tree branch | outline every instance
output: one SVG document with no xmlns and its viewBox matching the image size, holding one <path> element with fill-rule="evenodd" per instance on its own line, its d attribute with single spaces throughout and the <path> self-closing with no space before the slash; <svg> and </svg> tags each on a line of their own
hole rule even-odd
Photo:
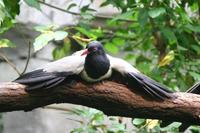
<svg viewBox="0 0 200 133">
<path fill-rule="evenodd" d="M 78 104 L 98 109 L 104 112 L 105 114 L 115 116 L 122 116 L 136 118 L 145 118 L 160 119 L 166 121 L 175 121 L 182 122 L 188 125 L 200 125 L 200 95 L 179 92 L 174 94 L 178 97 L 175 99 L 170 99 L 163 101 L 154 101 L 149 99 L 143 98 L 146 96 L 141 96 L 141 94 L 137 93 L 123 85 L 115 82 L 110 81 L 106 81 L 102 83 L 91 84 L 87 84 L 82 82 L 75 83 L 72 87 L 64 85 L 60 87 L 49 90 L 42 90 L 29 93 L 25 91 L 25 86 L 20 84 L 10 82 L 6 83 L 0 83 L 0 112 L 4 112 L 21 110 L 28 111 L 36 108 L 55 103 L 69 103 Z"/>
<path fill-rule="evenodd" d="M 74 12 L 60 8 L 56 6 L 49 4 L 43 1 L 38 0 L 39 3 L 54 9 L 61 11 L 65 13 L 67 13 L 78 16 L 81 16 L 81 14 L 76 12 Z M 112 19 L 115 17 L 111 16 L 107 16 L 99 14 L 97 14 L 93 17 L 100 19 Z M 118 20 L 122 21 L 131 22 L 135 22 L 132 20 L 119 18 Z"/>
<path fill-rule="evenodd" d="M 15 70 L 18 75 L 22 75 L 21 74 L 15 65 L 9 60 L 7 56 L 2 53 L 0 53 L 0 57 L 5 60 L 8 64 L 8 66 L 9 64 L 11 68 L 12 66 L 13 70 Z"/>
</svg>

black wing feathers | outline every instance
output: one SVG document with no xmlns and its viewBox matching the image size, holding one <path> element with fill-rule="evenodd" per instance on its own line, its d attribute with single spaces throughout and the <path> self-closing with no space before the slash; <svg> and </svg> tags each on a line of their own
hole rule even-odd
<svg viewBox="0 0 200 133">
<path fill-rule="evenodd" d="M 174 96 L 171 91 L 168 90 L 165 86 L 161 85 L 155 81 L 142 74 L 130 73 L 128 73 L 126 79 L 127 77 L 128 84 L 133 87 L 139 90 L 140 91 L 142 91 L 147 94 L 154 98 L 158 99 L 163 100 L 166 98 L 173 98 Z"/>
<path fill-rule="evenodd" d="M 56 86 L 60 84 L 65 80 L 67 76 L 71 75 L 70 71 L 69 73 L 60 73 L 58 72 L 54 73 L 50 72 L 46 72 L 41 69 L 38 70 L 36 70 L 32 72 L 27 73 L 21 76 L 14 81 L 15 82 L 27 85 L 28 87 L 25 89 L 28 91 L 34 90 L 42 88 L 43 89 L 48 89 Z"/>
<path fill-rule="evenodd" d="M 190 88 L 187 92 L 191 93 L 200 94 L 200 82 L 197 83 Z"/>
</svg>

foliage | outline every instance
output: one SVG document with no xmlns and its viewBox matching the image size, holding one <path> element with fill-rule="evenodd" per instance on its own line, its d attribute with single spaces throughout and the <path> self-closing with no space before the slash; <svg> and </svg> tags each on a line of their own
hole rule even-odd
<svg viewBox="0 0 200 133">
<path fill-rule="evenodd" d="M 163 128 L 160 127 L 160 121 L 158 120 L 146 119 L 148 120 L 142 119 L 137 119 L 137 118 L 132 121 L 132 123 L 134 127 L 132 128 L 129 127 L 128 129 L 127 124 L 129 123 L 124 123 L 122 119 L 122 122 L 120 119 L 122 118 L 118 117 L 106 117 L 102 112 L 95 109 L 87 108 L 75 108 L 73 109 L 68 111 L 67 114 L 70 115 L 76 116 L 76 119 L 74 119 L 68 118 L 68 119 L 79 123 L 80 125 L 80 127 L 72 130 L 71 133 L 86 133 L 84 132 L 93 133 L 125 133 L 130 132 L 145 133 L 149 132 L 154 133 L 160 132 L 179 133 L 179 128 L 181 124 L 182 123 L 175 122 Z M 195 132 L 199 132 L 200 130 L 198 127 L 191 127 L 190 130 L 195 133 Z"/>
<path fill-rule="evenodd" d="M 11 40 L 6 39 L 0 39 L 0 48 L 4 48 L 9 47 L 11 48 L 16 46 L 10 41 Z"/>
<path fill-rule="evenodd" d="M 11 1 L 9 0 L 0 0 L 0 34 L 4 33 L 5 32 L 10 29 L 14 25 L 15 21 L 15 17 L 18 13 L 19 15 L 19 0 L 15 0 Z M 6 39 L 0 39 L 0 48 L 9 47 L 15 47 L 15 46 L 10 40 Z"/>
<path fill-rule="evenodd" d="M 76 128 L 71 131 L 71 133 L 85 133 L 83 132 L 95 133 L 99 132 L 100 133 L 102 132 L 107 133 L 124 133 L 126 130 L 125 125 L 119 122 L 117 117 L 109 117 L 109 122 L 108 124 L 104 124 L 106 123 L 105 118 L 106 118 L 103 112 L 99 111 L 95 109 L 83 108 L 79 109 L 74 109 L 67 113 L 69 114 L 77 116 L 81 120 L 74 120 L 80 123 L 82 125 L 78 128 Z"/>
<path fill-rule="evenodd" d="M 0 34 L 1 34 L 5 32 L 10 29 L 10 28 L 14 26 L 15 20 L 15 16 L 19 14 L 19 1 L 21 0 L 11 0 L 13 1 L 7 0 L 0 0 Z M 14 44 L 9 40 L 5 38 L 4 39 L 0 39 L 0 48 L 11 47 L 15 47 L 15 44 Z M 3 131 L 3 125 L 2 114 L 0 114 L 0 133 L 4 132 Z"/>
<path fill-rule="evenodd" d="M 36 0 L 24 0 L 26 4 L 30 6 L 31 7 L 35 8 L 39 10 L 41 9 L 39 2 Z"/>
<path fill-rule="evenodd" d="M 80 8 L 80 21 L 78 25 L 70 27 L 65 27 L 61 29 L 52 25 L 40 26 L 35 29 L 42 33 L 35 39 L 34 46 L 36 52 L 52 41 L 59 42 L 60 45 L 54 49 L 53 54 L 54 59 L 59 59 L 73 51 L 83 48 L 89 41 L 94 40 L 102 41 L 106 50 L 110 53 L 115 55 L 120 54 L 124 56 L 124 58 L 145 74 L 166 85 L 174 91 L 185 91 L 195 82 L 200 80 L 199 68 L 200 60 L 200 2 L 196 0 L 173 0 L 169 1 L 161 0 L 139 0 L 135 1 L 131 0 L 106 0 L 102 3 L 100 8 L 110 5 L 118 10 L 120 14 L 107 18 L 104 16 L 95 16 L 96 11 L 91 5 L 95 1 L 91 0 L 89 4 L 81 6 L 73 2 L 66 8 L 66 12 L 71 13 L 71 9 L 76 7 Z M 85 110 L 75 110 L 76 115 L 84 117 L 89 120 L 82 123 L 80 128 L 76 129 L 71 132 L 82 132 L 86 131 L 91 132 L 101 130 L 109 133 L 111 128 L 104 124 L 104 117 L 102 112 L 87 109 Z M 4 32 L 14 25 L 15 21 L 14 17 L 19 13 L 19 9 L 18 0 L 0 0 L 0 23 L 1 21 L 0 33 Z M 179 123 L 174 123 L 164 128 L 160 128 L 160 122 L 153 120 L 134 119 L 133 124 L 137 129 L 138 132 L 178 132 Z M 42 11 L 40 6 L 41 2 L 34 0 L 24 0 L 28 5 Z M 0 42 L 0 48 L 5 47 L 13 47 L 14 45 L 6 39 L 2 39 Z M 123 124 L 117 123 L 117 130 L 112 132 L 126 132 L 126 128 Z M 99 19 L 104 20 L 103 26 L 95 25 L 92 23 Z M 190 130 L 194 132 L 199 132 L 200 128 L 196 127 L 191 127 Z M 61 43 L 57 40 L 64 40 Z"/>
<path fill-rule="evenodd" d="M 18 13 L 19 15 L 19 0 L 11 0 L 13 1 L 7 0 L 0 0 L 0 34 L 4 33 L 6 31 L 11 28 L 14 24 L 15 20 L 15 17 Z"/>
<path fill-rule="evenodd" d="M 65 31 L 60 30 L 56 30 L 56 26 L 52 25 L 48 25 L 46 26 L 39 26 L 35 27 L 35 30 L 41 32 L 41 33 L 35 40 L 33 44 L 35 52 L 39 50 L 49 43 L 49 41 L 55 40 L 56 41 L 62 40 L 69 34 Z"/>
</svg>

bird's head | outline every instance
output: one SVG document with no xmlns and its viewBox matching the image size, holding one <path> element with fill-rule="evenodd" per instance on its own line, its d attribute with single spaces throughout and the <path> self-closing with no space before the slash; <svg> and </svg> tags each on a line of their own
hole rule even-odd
<svg viewBox="0 0 200 133">
<path fill-rule="evenodd" d="M 101 43 L 102 42 L 96 41 L 92 41 L 86 46 L 86 50 L 81 54 L 82 56 L 85 55 L 102 54 L 105 54 L 104 48 L 103 47 Z"/>
</svg>

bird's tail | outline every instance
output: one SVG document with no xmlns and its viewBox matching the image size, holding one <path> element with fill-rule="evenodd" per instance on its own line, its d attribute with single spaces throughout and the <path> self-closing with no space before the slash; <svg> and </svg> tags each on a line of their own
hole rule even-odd
<svg viewBox="0 0 200 133">
<path fill-rule="evenodd" d="M 138 91 L 143 91 L 144 93 L 149 95 L 150 96 L 155 99 L 162 100 L 171 98 L 175 98 L 175 95 L 169 90 L 168 89 L 168 88 L 163 85 L 162 85 L 146 76 L 140 73 L 141 74 L 137 73 L 129 73 L 128 77 L 127 75 L 127 80 L 129 84 L 130 87 L 134 87 L 138 89 L 140 90 Z"/>
<path fill-rule="evenodd" d="M 189 89 L 187 92 L 191 93 L 200 94 L 200 82 L 199 82 L 195 84 L 190 88 Z"/>
<path fill-rule="evenodd" d="M 37 70 L 21 75 L 20 77 L 13 81 L 14 82 L 26 85 L 29 86 L 26 89 L 26 91 L 31 91 L 41 89 L 47 89 L 52 88 L 61 84 L 66 80 L 66 76 L 67 77 L 71 74 L 69 73 L 63 73 L 59 72 L 55 73 L 50 72 L 46 72 L 41 69 L 38 70 Z"/>
</svg>

